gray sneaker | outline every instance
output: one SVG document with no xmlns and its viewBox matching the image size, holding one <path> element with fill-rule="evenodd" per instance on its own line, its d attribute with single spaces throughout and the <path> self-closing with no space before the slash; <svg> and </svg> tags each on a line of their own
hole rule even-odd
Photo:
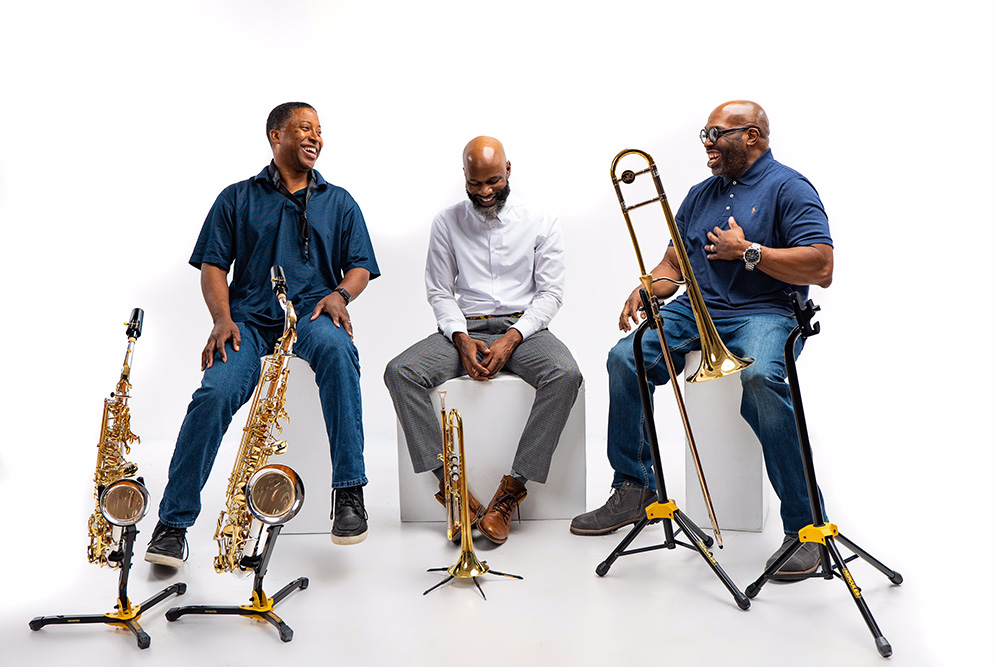
<svg viewBox="0 0 1000 667">
<path fill-rule="evenodd" d="M 610 498 L 602 507 L 575 517 L 571 523 L 570 532 L 574 534 L 592 536 L 609 534 L 624 526 L 636 523 L 646 516 L 645 508 L 657 500 L 656 493 L 648 488 L 641 487 L 626 481 L 618 488 L 613 488 Z"/>
<path fill-rule="evenodd" d="M 821 556 L 819 543 L 808 542 L 801 545 L 773 576 L 773 580 L 784 582 L 797 582 L 808 578 L 819 568 Z M 765 568 L 770 567 L 777 559 L 780 553 L 792 542 L 797 542 L 799 538 L 786 536 L 778 550 L 767 560 Z"/>
</svg>

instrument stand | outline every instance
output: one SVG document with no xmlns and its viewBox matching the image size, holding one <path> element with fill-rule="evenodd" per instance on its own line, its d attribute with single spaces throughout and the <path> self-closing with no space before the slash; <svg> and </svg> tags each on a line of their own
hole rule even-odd
<svg viewBox="0 0 1000 667">
<path fill-rule="evenodd" d="M 649 440 L 653 470 L 657 486 L 657 501 L 646 508 L 646 517 L 640 520 L 607 558 L 597 566 L 596 573 L 603 577 L 620 556 L 636 554 L 665 548 L 670 549 L 680 546 L 697 551 L 730 592 L 739 608 L 746 611 L 750 606 L 750 600 L 732 581 L 708 549 L 712 544 L 712 539 L 702 531 L 667 497 L 661 459 L 653 416 L 652 403 L 642 354 L 642 336 L 649 328 L 650 324 L 648 316 L 639 326 L 633 338 L 633 350 L 647 434 Z M 644 528 L 662 519 L 664 526 L 665 541 L 661 544 L 628 550 L 629 546 Z M 644 288 L 640 292 L 646 313 L 654 313 Z M 678 541 L 674 538 L 682 531 L 690 542 Z M 673 368 L 670 358 L 665 356 L 671 372 Z M 673 530 L 672 521 L 677 523 L 677 530 Z"/>
<path fill-rule="evenodd" d="M 115 607 L 116 611 L 106 614 L 63 616 L 65 615 L 36 617 L 29 622 L 30 629 L 36 631 L 47 625 L 60 624 L 89 624 L 100 623 L 117 626 L 130 630 L 135 636 L 139 649 L 147 649 L 150 644 L 150 637 L 139 624 L 140 614 L 173 594 L 183 595 L 187 588 L 185 583 L 179 582 L 168 587 L 136 606 L 131 605 L 127 595 L 128 578 L 131 565 L 135 537 L 138 532 L 134 525 L 123 527 L 124 531 L 122 549 L 110 557 L 120 556 L 121 568 L 119 579 L 119 592 Z"/>
<path fill-rule="evenodd" d="M 505 573 L 490 569 L 485 561 L 479 561 L 475 554 L 470 552 L 465 552 L 459 562 L 449 568 L 445 567 L 428 569 L 427 572 L 448 572 L 449 576 L 423 593 L 425 595 L 457 578 L 471 578 L 485 601 L 486 597 L 476 578 L 487 573 L 499 576 L 523 580 L 523 576 Z"/>
<path fill-rule="evenodd" d="M 810 320 L 820 308 L 810 300 L 804 304 L 799 292 L 793 292 L 792 300 L 798 325 L 787 337 L 784 354 L 790 388 L 813 522 L 799 531 L 799 541 L 790 543 L 778 556 L 776 561 L 752 584 L 746 588 L 747 597 L 754 598 L 766 582 L 772 579 L 781 566 L 805 544 L 811 542 L 819 545 L 821 556 L 820 570 L 808 576 L 831 580 L 836 576 L 844 581 L 875 640 L 877 649 L 881 656 L 887 658 L 892 655 L 891 646 L 881 632 L 846 564 L 859 557 L 885 575 L 894 584 L 902 584 L 903 578 L 901 574 L 892 570 L 842 535 L 835 524 L 823 521 L 819 492 L 805 420 L 794 356 L 794 346 L 797 341 L 819 333 L 819 323 L 810 325 Z M 836 546 L 837 540 L 847 546 L 855 555 L 843 559 Z"/>
<path fill-rule="evenodd" d="M 268 598 L 263 591 L 262 584 L 276 539 L 283 525 L 268 526 L 268 534 L 263 551 L 260 555 L 248 560 L 247 565 L 252 565 L 255 575 L 250 605 L 236 606 L 215 606 L 195 605 L 172 608 L 166 612 L 167 621 L 174 621 L 185 614 L 234 615 L 257 618 L 267 621 L 278 630 L 281 641 L 290 642 L 293 637 L 293 630 L 279 617 L 273 611 L 274 606 L 296 589 L 306 589 L 309 583 L 307 578 L 301 577 L 284 586 L 273 598 Z"/>
</svg>

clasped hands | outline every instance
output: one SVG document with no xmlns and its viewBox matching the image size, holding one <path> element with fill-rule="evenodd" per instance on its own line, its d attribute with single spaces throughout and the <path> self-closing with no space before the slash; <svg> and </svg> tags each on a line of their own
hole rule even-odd
<svg viewBox="0 0 1000 667">
<path fill-rule="evenodd" d="M 513 351 L 523 339 L 519 331 L 512 327 L 502 336 L 489 346 L 483 341 L 472 338 L 463 332 L 456 332 L 453 336 L 453 341 L 459 353 L 462 364 L 470 378 L 479 381 L 487 381 L 495 376 L 506 364 Z"/>
</svg>

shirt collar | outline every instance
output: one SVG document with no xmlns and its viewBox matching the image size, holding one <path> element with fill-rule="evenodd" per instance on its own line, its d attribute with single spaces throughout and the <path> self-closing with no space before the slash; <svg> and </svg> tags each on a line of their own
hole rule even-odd
<svg viewBox="0 0 1000 667">
<path fill-rule="evenodd" d="M 252 179 L 256 182 L 264 182 L 271 183 L 270 168 L 273 161 L 266 166 Z M 328 184 L 317 169 L 313 169 L 311 174 L 315 177 L 317 188 L 322 188 L 327 186 Z"/>
<path fill-rule="evenodd" d="M 744 185 L 754 185 L 760 180 L 774 159 L 771 153 L 771 149 L 767 149 L 762 155 L 760 155 L 742 175 L 734 180 Z"/>
</svg>

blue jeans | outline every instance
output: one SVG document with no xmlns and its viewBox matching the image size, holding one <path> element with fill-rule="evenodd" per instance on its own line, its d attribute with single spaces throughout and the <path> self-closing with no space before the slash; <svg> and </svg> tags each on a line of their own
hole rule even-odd
<svg viewBox="0 0 1000 667">
<path fill-rule="evenodd" d="M 797 322 L 790 316 L 764 314 L 715 319 L 714 323 L 723 341 L 734 355 L 754 358 L 754 363 L 740 373 L 743 391 L 741 414 L 761 443 L 766 471 L 781 504 L 780 511 L 785 534 L 795 536 L 800 528 L 813 523 L 783 356 L 785 341 Z M 656 490 L 633 355 L 633 333 L 618 342 L 609 353 L 607 364 L 609 379 L 608 459 L 614 471 L 613 487 L 617 488 L 626 481 Z M 661 310 L 665 338 L 675 370 L 680 374 L 684 366 L 685 354 L 701 347 L 697 327 L 689 306 L 672 302 Z M 671 381 L 656 332 L 650 328 L 642 340 L 643 357 L 650 391 Z M 801 339 L 794 350 L 797 358 L 802 346 Z"/>
<path fill-rule="evenodd" d="M 260 374 L 260 358 L 271 354 L 281 329 L 263 328 L 245 323 L 236 323 L 242 336 L 238 353 L 226 342 L 227 361 L 223 363 L 217 352 L 212 366 L 205 371 L 201 385 L 195 392 L 182 424 L 168 472 L 168 480 L 159 509 L 159 520 L 170 527 L 185 528 L 194 524 L 201 508 L 200 493 L 208 478 L 222 439 L 235 413 L 253 397 Z M 328 435 L 332 465 L 332 488 L 341 488 L 367 484 L 364 465 L 359 358 L 357 349 L 347 333 L 324 314 L 312 322 L 307 311 L 297 325 L 297 341 L 293 348 L 294 353 L 309 363 L 315 374 Z M 290 446 L 311 446 L 303 441 Z M 223 499 L 218 498 L 221 510 Z"/>
</svg>

